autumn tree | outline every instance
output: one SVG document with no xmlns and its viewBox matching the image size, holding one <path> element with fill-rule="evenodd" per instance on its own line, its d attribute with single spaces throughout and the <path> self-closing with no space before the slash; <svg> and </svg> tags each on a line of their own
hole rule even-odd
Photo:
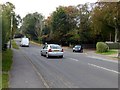
<svg viewBox="0 0 120 90">
<path fill-rule="evenodd" d="M 108 40 L 117 42 L 118 34 L 119 33 L 118 30 L 119 32 L 118 27 L 120 26 L 119 22 L 120 23 L 118 19 L 120 18 L 120 15 L 117 14 L 120 13 L 119 7 L 120 9 L 120 4 L 119 2 L 109 3 L 99 2 L 97 3 L 96 4 L 96 5 L 91 14 L 91 22 L 92 20 L 91 25 L 93 27 L 91 27 L 94 31 L 94 32 L 96 35 L 96 39 L 103 41 L 104 41 Z"/>
</svg>

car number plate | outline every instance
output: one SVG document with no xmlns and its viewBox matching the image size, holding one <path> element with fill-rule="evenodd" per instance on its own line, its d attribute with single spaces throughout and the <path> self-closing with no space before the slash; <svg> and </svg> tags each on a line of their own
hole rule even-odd
<svg viewBox="0 0 120 90">
<path fill-rule="evenodd" d="M 53 51 L 58 52 L 60 50 L 55 50 Z"/>
</svg>

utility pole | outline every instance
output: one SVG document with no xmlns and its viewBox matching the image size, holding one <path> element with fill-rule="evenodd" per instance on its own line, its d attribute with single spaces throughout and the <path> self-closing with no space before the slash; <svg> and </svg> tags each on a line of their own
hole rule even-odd
<svg viewBox="0 0 120 90">
<path fill-rule="evenodd" d="M 11 48 L 11 43 L 12 35 L 13 23 L 13 13 L 11 13 L 11 24 L 10 37 L 10 41 L 9 48 Z"/>
</svg>

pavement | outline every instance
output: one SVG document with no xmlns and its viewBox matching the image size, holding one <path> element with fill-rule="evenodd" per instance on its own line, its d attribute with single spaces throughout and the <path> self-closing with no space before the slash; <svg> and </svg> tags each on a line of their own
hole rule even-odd
<svg viewBox="0 0 120 90">
<path fill-rule="evenodd" d="M 24 57 L 24 54 L 19 50 L 13 49 L 13 61 L 12 68 L 10 72 L 10 75 L 9 88 L 43 88 L 45 87 L 40 77 L 39 75 L 38 77 L 38 75 L 34 69 L 33 65 L 31 64 L 29 60 L 28 61 L 26 57 Z"/>
</svg>

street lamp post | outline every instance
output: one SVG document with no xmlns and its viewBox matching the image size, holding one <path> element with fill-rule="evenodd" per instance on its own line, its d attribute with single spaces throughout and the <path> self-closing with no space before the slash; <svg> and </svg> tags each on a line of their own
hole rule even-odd
<svg viewBox="0 0 120 90">
<path fill-rule="evenodd" d="M 13 14 L 11 12 L 11 24 L 10 37 L 10 41 L 9 48 L 11 48 L 11 43 L 12 35 L 13 23 Z"/>
</svg>

